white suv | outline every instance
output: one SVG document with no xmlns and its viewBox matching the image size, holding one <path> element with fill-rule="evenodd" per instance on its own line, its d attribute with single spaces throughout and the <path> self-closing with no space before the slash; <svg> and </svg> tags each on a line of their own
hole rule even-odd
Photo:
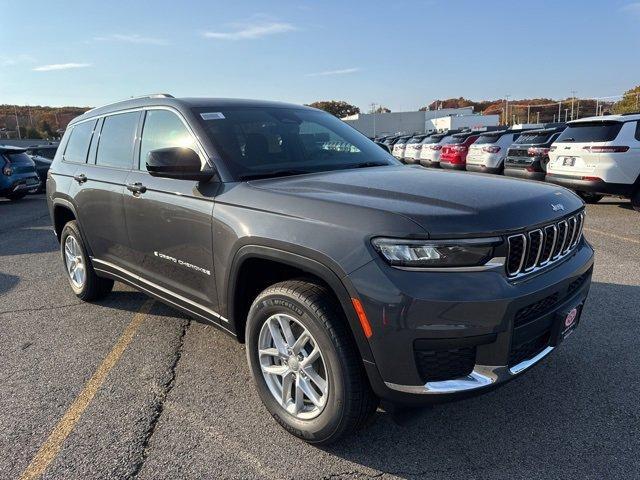
<svg viewBox="0 0 640 480">
<path fill-rule="evenodd" d="M 466 170 L 487 173 L 501 173 L 504 167 L 504 162 L 509 147 L 525 130 L 499 130 L 484 133 L 469 147 L 469 151 L 466 160 Z"/>
<path fill-rule="evenodd" d="M 393 156 L 402 161 L 404 158 L 404 154 L 406 146 L 407 141 L 413 136 L 409 135 L 400 137 L 393 146 L 392 153 Z"/>
<path fill-rule="evenodd" d="M 419 163 L 425 167 L 440 167 L 440 152 L 444 144 L 450 143 L 450 142 L 454 134 L 460 132 L 460 130 L 452 130 L 447 132 L 433 134 L 425 138 L 420 145 Z"/>
<path fill-rule="evenodd" d="M 575 190 L 587 203 L 595 203 L 605 195 L 619 196 L 631 199 L 634 208 L 640 212 L 640 113 L 585 118 L 571 122 L 551 147 L 549 154 L 550 161 L 547 167 L 546 180 Z"/>
<path fill-rule="evenodd" d="M 421 148 L 421 142 L 429 135 L 414 135 L 411 139 L 407 141 L 404 152 L 403 161 L 408 164 L 415 164 L 419 163 Z"/>
</svg>

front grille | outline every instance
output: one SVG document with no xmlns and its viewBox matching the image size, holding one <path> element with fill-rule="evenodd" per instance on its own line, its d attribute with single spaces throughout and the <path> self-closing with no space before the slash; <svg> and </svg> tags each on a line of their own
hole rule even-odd
<svg viewBox="0 0 640 480">
<path fill-rule="evenodd" d="M 475 365 L 476 351 L 476 346 L 444 350 L 414 350 L 418 372 L 423 382 L 439 381 L 453 379 L 466 376 L 471 373 Z"/>
<path fill-rule="evenodd" d="M 509 367 L 515 366 L 523 361 L 534 357 L 548 346 L 550 338 L 550 332 L 548 330 L 525 342 L 511 348 L 509 355 Z"/>
<path fill-rule="evenodd" d="M 566 219 L 535 229 L 508 237 L 508 255 L 506 265 L 507 275 L 512 278 L 516 278 L 538 270 L 568 255 L 577 245 L 582 235 L 584 220 L 584 212 L 581 212 Z"/>
</svg>

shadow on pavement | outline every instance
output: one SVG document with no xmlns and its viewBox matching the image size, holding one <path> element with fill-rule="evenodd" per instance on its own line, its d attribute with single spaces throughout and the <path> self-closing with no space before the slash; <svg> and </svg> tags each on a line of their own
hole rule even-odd
<svg viewBox="0 0 640 480">
<path fill-rule="evenodd" d="M 5 294 L 16 286 L 19 282 L 19 278 L 20 277 L 0 272 L 0 295 Z"/>
<path fill-rule="evenodd" d="M 640 396 L 640 384 L 637 380 L 640 358 L 637 354 L 640 343 L 640 286 L 594 283 L 577 331 L 548 358 L 530 371 L 501 388 L 482 396 L 421 411 L 402 427 L 391 420 L 390 415 L 379 411 L 375 425 L 326 449 L 326 452 L 367 467 L 407 478 L 450 475 L 454 477 L 491 477 L 512 478 L 517 471 L 525 478 L 540 477 L 545 472 L 553 478 L 572 476 L 602 478 L 630 475 L 629 466 L 637 461 L 640 439 L 637 434 L 640 423 L 637 413 L 637 400 Z"/>
</svg>

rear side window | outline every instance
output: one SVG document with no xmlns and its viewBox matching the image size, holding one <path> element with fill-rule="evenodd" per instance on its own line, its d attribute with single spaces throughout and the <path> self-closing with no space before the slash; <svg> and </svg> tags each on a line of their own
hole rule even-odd
<svg viewBox="0 0 640 480">
<path fill-rule="evenodd" d="M 146 114 L 142 135 L 140 153 L 139 166 L 140 170 L 146 170 L 146 160 L 150 151 L 157 149 L 172 147 L 181 147 L 190 148 L 195 150 L 195 140 L 191 134 L 177 115 L 167 110 L 149 110 Z"/>
<path fill-rule="evenodd" d="M 571 143 L 576 142 L 580 143 L 589 142 L 607 142 L 612 141 L 616 138 L 622 127 L 622 122 L 601 121 L 603 122 L 583 122 L 571 125 L 566 128 L 558 138 L 556 142 L 563 143 Z"/>
<path fill-rule="evenodd" d="M 94 126 L 96 122 L 95 120 L 81 123 L 74 126 L 71 132 L 64 154 L 63 159 L 65 162 L 78 163 L 86 163 L 88 150 L 91 139 Z"/>
<path fill-rule="evenodd" d="M 131 113 L 118 114 L 106 117 L 104 120 L 97 151 L 96 164 L 101 166 L 105 166 L 121 168 L 130 168 L 132 164 L 135 135 L 139 116 L 139 112 L 129 112 Z"/>
</svg>

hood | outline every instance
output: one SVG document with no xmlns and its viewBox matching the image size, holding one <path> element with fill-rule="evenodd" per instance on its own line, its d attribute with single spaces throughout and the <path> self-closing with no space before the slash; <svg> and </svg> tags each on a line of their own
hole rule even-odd
<svg viewBox="0 0 640 480">
<path fill-rule="evenodd" d="M 493 175 L 434 170 L 405 166 L 387 166 L 316 173 L 249 182 L 253 187 L 293 197 L 322 200 L 339 208 L 340 204 L 380 210 L 411 219 L 434 237 L 451 236 L 469 236 L 504 233 L 548 222 L 574 212 L 583 206 L 582 200 L 572 192 L 560 186 Z"/>
</svg>

